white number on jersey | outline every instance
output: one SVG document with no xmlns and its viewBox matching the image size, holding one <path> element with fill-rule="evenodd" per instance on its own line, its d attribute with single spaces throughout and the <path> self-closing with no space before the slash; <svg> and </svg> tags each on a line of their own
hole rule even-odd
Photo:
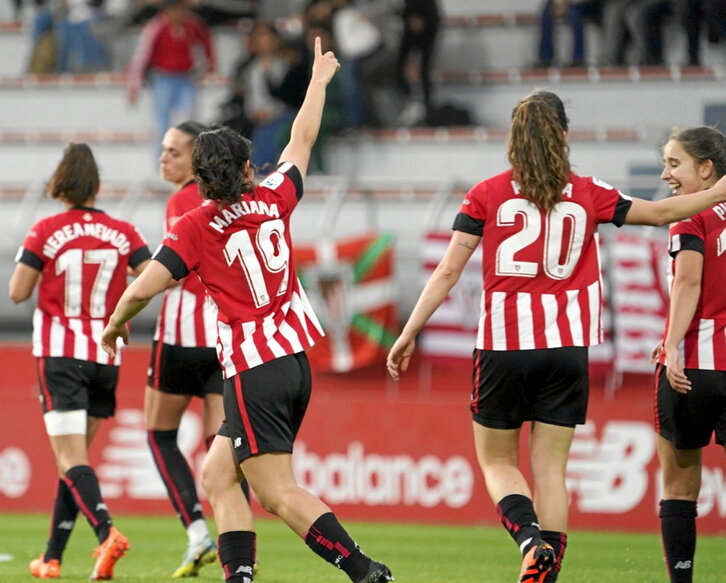
<svg viewBox="0 0 726 583">
<path fill-rule="evenodd" d="M 65 271 L 65 305 L 64 312 L 67 317 L 78 317 L 82 314 L 83 288 L 83 270 L 84 264 L 95 264 L 99 266 L 90 295 L 89 315 L 93 318 L 104 318 L 106 314 L 106 295 L 115 269 L 118 263 L 118 251 L 114 249 L 98 249 L 92 250 L 72 249 L 60 255 L 56 262 L 56 275 L 60 276 Z"/>
<path fill-rule="evenodd" d="M 726 252 L 726 228 L 721 231 L 717 240 L 717 256 L 719 256 Z"/>
<path fill-rule="evenodd" d="M 263 260 L 264 268 L 271 273 L 283 272 L 283 278 L 275 294 L 282 295 L 288 288 L 290 250 L 284 238 L 285 226 L 283 221 L 279 219 L 262 222 L 256 234 L 254 244 L 247 230 L 241 230 L 232 234 L 228 240 L 223 251 L 228 267 L 238 260 L 241 264 L 257 308 L 269 303 L 270 299 L 263 271 L 263 266 L 257 258 L 256 247 Z"/>
<path fill-rule="evenodd" d="M 546 214 L 543 256 L 543 268 L 546 275 L 554 279 L 565 279 L 571 275 L 580 257 L 586 230 L 587 214 L 584 208 L 578 204 L 570 201 L 562 201 Z M 521 217 L 522 225 L 520 230 L 510 236 L 501 243 L 496 252 L 496 274 L 502 276 L 536 277 L 540 268 L 536 262 L 516 260 L 514 258 L 517 253 L 540 240 L 541 228 L 540 211 L 531 203 L 522 199 L 511 199 L 504 202 L 498 209 L 497 226 L 515 226 L 517 216 Z M 569 224 L 569 237 L 565 240 L 565 226 Z"/>
</svg>

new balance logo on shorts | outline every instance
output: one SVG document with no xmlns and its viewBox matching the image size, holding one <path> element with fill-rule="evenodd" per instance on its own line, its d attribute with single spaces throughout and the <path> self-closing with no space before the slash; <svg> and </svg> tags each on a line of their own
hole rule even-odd
<svg viewBox="0 0 726 583">
<path fill-rule="evenodd" d="M 234 441 L 234 447 L 236 448 L 240 447 L 242 442 L 240 437 L 236 437 Z"/>
<path fill-rule="evenodd" d="M 692 568 L 692 563 L 689 559 L 685 561 L 679 561 L 674 567 L 674 569 L 678 569 L 687 570 Z"/>
</svg>

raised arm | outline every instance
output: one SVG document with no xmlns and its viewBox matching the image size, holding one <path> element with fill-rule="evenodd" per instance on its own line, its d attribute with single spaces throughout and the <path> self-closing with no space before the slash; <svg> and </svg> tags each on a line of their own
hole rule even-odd
<svg viewBox="0 0 726 583">
<path fill-rule="evenodd" d="M 625 219 L 625 224 L 640 224 L 656 226 L 660 226 L 690 217 L 720 202 L 726 201 L 726 175 L 709 189 L 685 196 L 673 196 L 657 201 L 650 201 L 634 198 Z"/>
<path fill-rule="evenodd" d="M 458 281 L 465 266 L 480 241 L 481 237 L 458 231 L 454 231 L 445 255 L 439 263 L 422 291 L 412 312 L 400 335 L 389 352 L 387 359 L 387 368 L 393 380 L 398 380 L 401 372 L 406 371 L 415 347 L 415 338 L 431 316 L 441 304 Z"/>
<path fill-rule="evenodd" d="M 331 50 L 322 55 L 320 38 L 316 36 L 314 52 L 314 60 L 311 79 L 308 86 L 305 98 L 292 125 L 290 141 L 280 155 L 280 162 L 289 162 L 295 165 L 303 177 L 306 175 L 312 148 L 317 138 L 322 118 L 327 86 L 340 66 L 337 59 Z"/>
</svg>

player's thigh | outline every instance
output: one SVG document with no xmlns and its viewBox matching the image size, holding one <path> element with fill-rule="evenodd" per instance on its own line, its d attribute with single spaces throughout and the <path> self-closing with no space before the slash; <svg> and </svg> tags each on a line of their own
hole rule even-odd
<svg viewBox="0 0 726 583">
<path fill-rule="evenodd" d="M 144 405 L 144 409 L 145 425 L 148 430 L 165 431 L 178 429 L 183 415 L 192 397 L 191 395 L 166 393 L 152 387 L 147 386 L 145 390 Z"/>
</svg>

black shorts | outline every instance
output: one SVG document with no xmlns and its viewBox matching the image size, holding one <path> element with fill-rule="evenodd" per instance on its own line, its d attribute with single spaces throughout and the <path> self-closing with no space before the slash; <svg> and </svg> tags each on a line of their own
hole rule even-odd
<svg viewBox="0 0 726 583">
<path fill-rule="evenodd" d="M 296 354 L 284 356 L 247 370 L 224 381 L 224 403 L 225 419 L 217 435 L 230 438 L 239 462 L 259 453 L 280 452 L 292 453 L 294 440 L 299 430 L 311 396 L 311 377 L 309 363 L 304 351 Z"/>
<path fill-rule="evenodd" d="M 517 429 L 526 421 L 537 421 L 560 426 L 571 427 L 585 422 L 589 390 L 587 347 L 564 347 L 560 348 L 513 351 L 495 351 L 474 349 L 473 389 L 470 407 L 474 421 L 484 426 L 497 429 Z"/>
<path fill-rule="evenodd" d="M 657 392 L 655 407 L 656 432 L 671 443 L 678 449 L 697 449 L 709 444 L 714 433 L 718 444 L 723 445 L 726 441 L 726 371 L 691 369 L 685 369 L 685 373 L 692 384 L 692 389 L 686 394 L 679 393 L 672 389 L 666 377 L 666 367 L 659 365 L 656 370 Z"/>
<path fill-rule="evenodd" d="M 202 347 L 184 347 L 154 341 L 152 349 L 147 382 L 149 386 L 165 393 L 188 395 L 203 397 L 207 394 L 223 394 L 223 378 L 221 368 L 214 348 Z"/>
<path fill-rule="evenodd" d="M 86 410 L 89 417 L 106 418 L 114 416 L 116 405 L 115 392 L 118 380 L 119 367 L 65 357 L 39 357 L 37 361 L 37 368 L 43 412 Z"/>
</svg>

